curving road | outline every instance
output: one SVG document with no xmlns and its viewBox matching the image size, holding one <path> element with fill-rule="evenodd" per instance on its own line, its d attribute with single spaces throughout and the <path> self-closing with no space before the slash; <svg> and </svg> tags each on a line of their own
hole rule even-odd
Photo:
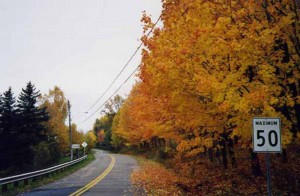
<svg viewBox="0 0 300 196">
<path fill-rule="evenodd" d="M 85 167 L 70 175 L 64 178 L 54 182 L 21 194 L 19 195 L 28 196 L 48 196 L 53 195 L 57 196 L 74 195 L 99 195 L 107 196 L 130 195 L 134 195 L 130 190 L 131 186 L 130 179 L 130 175 L 133 169 L 137 168 L 137 161 L 130 157 L 125 155 L 113 154 L 108 154 L 107 152 L 99 150 L 95 150 L 95 155 L 96 159 Z"/>
</svg>

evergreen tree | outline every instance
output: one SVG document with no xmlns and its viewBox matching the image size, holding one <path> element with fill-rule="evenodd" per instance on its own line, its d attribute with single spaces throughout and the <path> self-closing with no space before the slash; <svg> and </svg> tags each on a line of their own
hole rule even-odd
<svg viewBox="0 0 300 196">
<path fill-rule="evenodd" d="M 40 142 L 47 140 L 46 130 L 43 123 L 49 120 L 49 116 L 47 112 L 45 107 L 41 108 L 38 105 L 38 97 L 40 96 L 40 92 L 36 90 L 33 84 L 29 82 L 24 90 L 23 88 L 19 97 L 18 104 L 18 115 L 21 119 L 19 129 L 20 127 L 20 133 L 18 139 L 18 144 L 20 151 L 18 156 L 20 167 L 23 167 L 28 165 L 32 165 L 32 161 L 34 156 L 33 147 L 37 145 Z"/>
<path fill-rule="evenodd" d="M 3 147 L 3 119 L 2 121 L 3 117 L 2 119 L 3 113 L 3 98 L 1 93 L 0 95 L 0 154 L 1 156 L 4 152 Z M 4 168 L 4 166 L 1 160 L 0 165 L 0 170 L 3 170 Z"/>
<path fill-rule="evenodd" d="M 0 165 L 0 169 L 2 170 L 7 168 L 12 165 L 13 165 L 14 159 L 14 152 L 17 151 L 16 146 L 16 139 L 18 130 L 17 126 L 18 118 L 16 114 L 16 101 L 12 91 L 11 86 L 7 91 L 2 94 L 4 95 L 0 97 L 0 150 L 1 158 Z"/>
<path fill-rule="evenodd" d="M 3 128 L 3 122 L 2 118 L 3 108 L 3 98 L 1 93 L 0 96 L 0 139 L 2 134 Z M 0 140 L 1 142 L 1 138 Z"/>
<path fill-rule="evenodd" d="M 16 132 L 16 126 L 15 126 L 17 121 L 16 108 L 16 101 L 12 91 L 11 87 L 7 90 L 9 91 L 4 92 L 2 99 L 2 113 L 1 117 L 2 125 L 3 130 L 5 130 L 4 132 L 11 134 Z"/>
</svg>

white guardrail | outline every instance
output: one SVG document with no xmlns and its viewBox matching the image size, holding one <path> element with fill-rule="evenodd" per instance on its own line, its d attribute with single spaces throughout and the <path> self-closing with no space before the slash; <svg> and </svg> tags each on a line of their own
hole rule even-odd
<svg viewBox="0 0 300 196">
<path fill-rule="evenodd" d="M 2 188 L 2 192 L 6 192 L 7 190 L 7 185 L 11 183 L 14 183 L 14 186 L 18 186 L 18 182 L 24 180 L 24 185 L 28 184 L 28 180 L 32 178 L 37 177 L 54 172 L 58 170 L 60 170 L 72 165 L 73 165 L 87 158 L 87 155 L 84 156 L 75 160 L 70 161 L 65 163 L 48 168 L 32 172 L 22 174 L 8 177 L 2 178 L 0 178 L 0 185 Z"/>
</svg>

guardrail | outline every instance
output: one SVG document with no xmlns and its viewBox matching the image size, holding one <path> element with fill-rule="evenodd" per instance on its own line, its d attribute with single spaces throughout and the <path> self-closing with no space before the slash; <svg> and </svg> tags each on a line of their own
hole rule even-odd
<svg viewBox="0 0 300 196">
<path fill-rule="evenodd" d="M 28 185 L 28 180 L 32 178 L 34 182 L 38 176 L 48 175 L 53 172 L 64 169 L 81 161 L 87 158 L 87 155 L 84 156 L 75 160 L 71 161 L 58 165 L 48 168 L 32 172 L 22 174 L 8 177 L 2 178 L 0 178 L 0 186 L 2 186 L 2 192 L 6 192 L 8 189 L 7 190 L 7 185 L 13 183 L 13 186 L 16 187 L 18 186 L 19 182 L 24 180 L 24 185 Z"/>
</svg>

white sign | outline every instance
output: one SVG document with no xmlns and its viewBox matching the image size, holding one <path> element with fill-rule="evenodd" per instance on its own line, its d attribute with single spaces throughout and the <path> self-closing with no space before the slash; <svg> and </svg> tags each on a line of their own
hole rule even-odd
<svg viewBox="0 0 300 196">
<path fill-rule="evenodd" d="M 80 148 L 80 144 L 72 144 L 72 149 L 79 149 Z"/>
<path fill-rule="evenodd" d="M 86 141 L 85 143 L 84 141 L 81 145 L 85 148 L 87 145 Z"/>
<path fill-rule="evenodd" d="M 255 117 L 252 122 L 253 128 L 253 147 L 254 147 L 253 151 L 256 152 L 281 152 L 281 123 L 280 118 Z"/>
</svg>

